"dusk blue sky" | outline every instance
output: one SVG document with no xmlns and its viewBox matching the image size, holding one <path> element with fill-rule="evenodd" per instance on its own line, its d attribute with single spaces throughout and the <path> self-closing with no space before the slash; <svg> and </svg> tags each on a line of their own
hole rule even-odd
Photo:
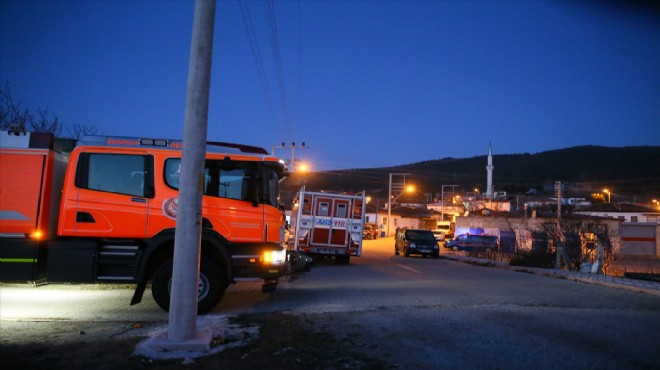
<svg viewBox="0 0 660 370">
<path fill-rule="evenodd" d="M 217 1 L 208 139 L 263 146 L 269 150 L 275 145 L 305 142 L 309 149 L 297 149 L 294 157 L 310 162 L 313 170 L 384 167 L 449 157 L 464 158 L 487 154 L 490 141 L 494 154 L 533 153 L 581 145 L 623 146 L 660 145 L 660 12 L 649 6 L 626 6 L 625 2 L 443 1 L 279 1 L 273 3 L 282 75 L 278 77 L 265 2 Z M 13 97 L 29 108 L 46 107 L 66 125 L 80 124 L 95 127 L 104 135 L 181 138 L 194 7 L 194 1 L 66 1 L 0 0 L 0 81 L 10 85 Z M 240 9 L 249 9 L 266 82 L 262 85 Z M 291 149 L 278 149 L 275 154 L 289 159 Z"/>
</svg>

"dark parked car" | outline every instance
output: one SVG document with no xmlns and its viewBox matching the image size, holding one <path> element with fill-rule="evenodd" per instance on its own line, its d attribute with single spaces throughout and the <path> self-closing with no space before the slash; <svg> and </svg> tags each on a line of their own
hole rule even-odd
<svg viewBox="0 0 660 370">
<path fill-rule="evenodd" d="M 489 235 L 480 235 L 462 234 L 453 239 L 446 242 L 445 247 L 457 251 L 495 251 L 499 249 L 499 239 L 497 236 Z"/>
<path fill-rule="evenodd" d="M 395 237 L 395 255 L 402 253 L 407 257 L 412 254 L 419 254 L 424 256 L 429 255 L 435 258 L 439 258 L 439 245 L 433 234 L 430 230 L 414 229 L 407 229 L 399 229 Z"/>
</svg>

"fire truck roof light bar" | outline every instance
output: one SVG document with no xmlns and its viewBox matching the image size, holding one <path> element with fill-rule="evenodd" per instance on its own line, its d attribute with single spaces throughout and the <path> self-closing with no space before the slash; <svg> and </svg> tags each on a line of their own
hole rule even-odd
<svg viewBox="0 0 660 370">
<path fill-rule="evenodd" d="M 178 150 L 182 150 L 183 140 L 177 140 L 145 138 L 114 136 L 84 136 L 80 141 L 80 145 L 107 146 L 136 147 L 143 147 L 148 146 L 168 148 Z M 254 146 L 223 142 L 211 142 L 207 142 L 207 151 L 232 154 L 241 153 L 246 153 L 268 155 L 268 152 L 263 148 Z"/>
</svg>

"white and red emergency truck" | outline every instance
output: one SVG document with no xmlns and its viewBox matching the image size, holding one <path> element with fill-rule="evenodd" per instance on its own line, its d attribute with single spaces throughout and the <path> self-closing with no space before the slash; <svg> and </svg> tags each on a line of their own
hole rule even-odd
<svg viewBox="0 0 660 370">
<path fill-rule="evenodd" d="M 307 191 L 303 186 L 294 199 L 291 217 L 290 230 L 293 241 L 293 249 L 311 256 L 334 256 L 337 263 L 345 264 L 350 262 L 350 256 L 362 256 L 362 235 L 364 223 L 366 200 L 364 191 L 356 194 L 332 192 L 317 192 Z"/>
</svg>

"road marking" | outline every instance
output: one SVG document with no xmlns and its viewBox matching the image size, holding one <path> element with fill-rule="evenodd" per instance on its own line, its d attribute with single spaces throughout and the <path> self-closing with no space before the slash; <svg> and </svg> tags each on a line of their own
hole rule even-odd
<svg viewBox="0 0 660 370">
<path fill-rule="evenodd" d="M 411 272 L 421 274 L 424 273 L 420 271 L 410 267 L 403 265 L 399 264 L 395 264 L 398 266 Z"/>
</svg>

